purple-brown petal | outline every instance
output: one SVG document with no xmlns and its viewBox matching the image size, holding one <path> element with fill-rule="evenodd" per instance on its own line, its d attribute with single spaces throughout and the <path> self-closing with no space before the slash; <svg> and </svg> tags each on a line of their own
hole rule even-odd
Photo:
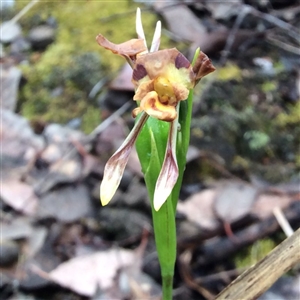
<svg viewBox="0 0 300 300">
<path fill-rule="evenodd" d="M 145 68 L 142 64 L 136 64 L 133 71 L 132 79 L 137 82 L 146 76 L 147 76 L 147 72 Z"/>
<path fill-rule="evenodd" d="M 186 57 L 181 53 L 179 53 L 176 58 L 175 61 L 175 66 L 177 69 L 184 68 L 188 68 L 190 67 L 190 63 Z"/>
</svg>

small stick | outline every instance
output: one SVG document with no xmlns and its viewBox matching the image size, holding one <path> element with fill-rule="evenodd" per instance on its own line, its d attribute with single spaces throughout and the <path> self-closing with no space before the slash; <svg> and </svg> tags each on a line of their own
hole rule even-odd
<svg viewBox="0 0 300 300">
<path fill-rule="evenodd" d="M 214 300 L 242 300 L 253 300 L 258 298 L 262 294 L 280 277 L 294 266 L 300 262 L 300 227 L 294 234 L 285 240 L 274 249 L 264 258 L 252 267 L 250 268 L 242 274 L 220 293 Z"/>
<path fill-rule="evenodd" d="M 273 213 L 277 221 L 287 237 L 291 237 L 294 232 L 292 228 L 284 215 L 281 209 L 277 206 L 273 209 Z"/>
<path fill-rule="evenodd" d="M 33 0 L 27 4 L 21 11 L 10 20 L 11 23 L 15 23 L 19 21 L 19 19 L 27 13 L 35 4 L 39 2 L 39 0 Z"/>
</svg>

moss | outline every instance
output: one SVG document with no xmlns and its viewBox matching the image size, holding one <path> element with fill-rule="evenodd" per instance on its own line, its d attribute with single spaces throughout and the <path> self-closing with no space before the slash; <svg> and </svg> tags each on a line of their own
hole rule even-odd
<svg viewBox="0 0 300 300">
<path fill-rule="evenodd" d="M 275 121 L 278 126 L 283 127 L 291 125 L 296 125 L 300 123 L 300 102 L 299 102 L 295 105 L 290 105 L 287 107 L 287 111 L 282 112 L 279 114 L 277 116 Z"/>
<path fill-rule="evenodd" d="M 74 118 L 82 117 L 82 128 L 88 132 L 92 131 L 99 121 L 99 111 L 97 107 L 88 97 L 89 92 L 96 83 L 104 77 L 115 73 L 125 63 L 124 59 L 115 55 L 99 46 L 94 38 L 100 32 L 113 42 L 120 43 L 136 37 L 135 28 L 135 13 L 137 4 L 131 1 L 87 1 L 78 3 L 73 1 L 39 1 L 20 21 L 25 32 L 35 26 L 46 22 L 49 17 L 54 17 L 57 23 L 56 36 L 55 42 L 42 53 L 35 52 L 30 54 L 28 66 L 23 66 L 23 72 L 27 82 L 22 91 L 20 98 L 20 109 L 22 114 L 30 119 L 37 117 L 45 121 L 64 123 Z M 143 14 L 143 22 L 146 35 L 152 38 L 157 16 L 146 10 Z M 21 10 L 29 1 L 18 1 L 16 11 Z M 162 38 L 162 44 L 168 43 L 168 39 Z"/>
<path fill-rule="evenodd" d="M 85 133 L 89 134 L 90 133 L 99 125 L 101 121 L 100 114 L 99 110 L 97 110 L 92 107 L 88 107 L 84 114 L 83 113 L 82 122 L 82 129 Z"/>
<path fill-rule="evenodd" d="M 231 63 L 232 64 L 227 64 L 227 65 L 217 70 L 217 78 L 222 81 L 235 80 L 236 80 L 240 81 L 242 78 L 242 72 L 240 68 L 236 65 Z"/>
<path fill-rule="evenodd" d="M 270 238 L 266 238 L 261 240 L 260 240 L 245 249 L 236 255 L 234 259 L 237 268 L 247 268 L 253 265 L 263 258 L 276 247 L 276 243 L 271 239 Z"/>
<path fill-rule="evenodd" d="M 261 87 L 262 91 L 266 93 L 268 92 L 272 92 L 276 90 L 277 86 L 276 82 L 272 81 L 267 81 L 263 83 Z"/>
</svg>

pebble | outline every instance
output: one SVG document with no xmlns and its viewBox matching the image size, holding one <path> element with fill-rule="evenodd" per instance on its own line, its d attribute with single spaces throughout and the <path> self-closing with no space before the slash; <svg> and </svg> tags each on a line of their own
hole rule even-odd
<svg viewBox="0 0 300 300">
<path fill-rule="evenodd" d="M 8 267 L 12 265 L 16 262 L 17 262 L 19 255 L 19 248 L 17 243 L 13 241 L 7 240 L 1 240 L 0 243 L 0 266 L 3 267 Z"/>
<path fill-rule="evenodd" d="M 0 26 L 0 33 L 1 31 L 0 41 L 4 43 L 10 43 L 20 36 L 21 36 L 21 29 L 20 24 L 9 21 L 5 21 L 7 22 L 3 22 Z"/>
<path fill-rule="evenodd" d="M 28 38 L 33 48 L 43 49 L 45 48 L 54 41 L 55 35 L 55 31 L 51 26 L 45 25 L 41 25 L 34 28 L 29 31 Z"/>
</svg>

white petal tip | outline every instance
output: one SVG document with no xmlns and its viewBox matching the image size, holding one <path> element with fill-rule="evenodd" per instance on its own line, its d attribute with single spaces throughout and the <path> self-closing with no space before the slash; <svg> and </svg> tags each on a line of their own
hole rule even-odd
<svg viewBox="0 0 300 300">
<path fill-rule="evenodd" d="M 100 190 L 100 199 L 102 206 L 106 206 L 111 200 L 113 196 L 113 195 L 110 194 L 112 193 L 107 193 L 107 191 L 105 188 L 104 192 L 101 185 Z"/>
<path fill-rule="evenodd" d="M 102 206 L 104 206 L 108 204 L 112 199 L 116 192 L 119 185 L 119 181 L 121 180 L 106 180 L 105 177 L 100 186 L 100 199 Z"/>
<path fill-rule="evenodd" d="M 161 191 L 158 190 L 156 192 L 155 190 L 153 203 L 154 209 L 156 211 L 158 211 L 167 200 L 169 196 L 170 195 L 172 190 L 163 189 L 165 190 Z"/>
</svg>

